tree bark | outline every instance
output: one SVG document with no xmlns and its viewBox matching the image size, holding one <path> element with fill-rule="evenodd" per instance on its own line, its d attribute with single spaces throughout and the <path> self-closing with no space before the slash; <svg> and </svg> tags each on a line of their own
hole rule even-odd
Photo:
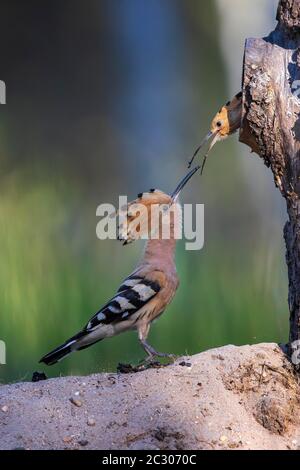
<svg viewBox="0 0 300 470">
<path fill-rule="evenodd" d="M 266 165 L 272 169 L 275 183 L 286 201 L 289 220 L 284 229 L 284 234 L 286 245 L 286 260 L 288 264 L 290 324 L 289 351 L 292 352 L 292 343 L 300 340 L 300 0 L 280 0 L 277 15 L 278 24 L 275 30 L 267 37 L 262 39 L 247 39 L 245 49 L 243 79 L 243 116 L 240 134 L 240 141 L 246 144 L 263 159 Z"/>
</svg>

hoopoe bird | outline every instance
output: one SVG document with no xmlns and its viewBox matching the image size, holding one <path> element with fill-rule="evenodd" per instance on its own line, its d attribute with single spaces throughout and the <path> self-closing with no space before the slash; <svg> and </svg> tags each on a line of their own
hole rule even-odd
<svg viewBox="0 0 300 470">
<path fill-rule="evenodd" d="M 194 153 L 189 163 L 188 167 L 190 168 L 196 156 L 204 145 L 211 139 L 212 139 L 208 150 L 204 157 L 201 169 L 201 174 L 203 173 L 204 167 L 209 153 L 215 144 L 219 141 L 225 139 L 234 133 L 239 129 L 241 125 L 242 115 L 242 92 L 240 92 L 230 101 L 225 104 L 219 111 L 215 116 L 212 121 L 210 130 Z"/>
<path fill-rule="evenodd" d="M 181 229 L 181 207 L 177 200 L 182 189 L 193 175 L 200 167 L 198 166 L 188 173 L 171 196 L 159 190 L 153 190 L 138 195 L 138 199 L 128 204 L 125 211 L 127 223 L 122 225 L 120 229 L 119 238 L 127 243 L 143 237 L 146 233 L 149 237 L 146 244 L 144 255 L 134 271 L 123 281 L 115 296 L 111 299 L 93 316 L 82 330 L 63 344 L 44 356 L 40 361 L 48 365 L 53 365 L 71 353 L 84 349 L 99 341 L 116 335 L 129 330 L 137 330 L 139 341 L 147 355 L 146 362 L 151 362 L 154 357 L 170 357 L 171 355 L 158 352 L 147 342 L 147 338 L 151 323 L 160 316 L 171 302 L 179 285 L 175 262 L 176 231 Z M 148 225 L 148 229 L 134 230 L 131 227 L 135 220 L 132 212 L 137 206 L 144 215 L 140 218 L 140 228 Z M 159 224 L 152 228 L 152 207 L 162 207 Z M 166 224 L 169 231 L 169 238 L 163 237 Z"/>
</svg>

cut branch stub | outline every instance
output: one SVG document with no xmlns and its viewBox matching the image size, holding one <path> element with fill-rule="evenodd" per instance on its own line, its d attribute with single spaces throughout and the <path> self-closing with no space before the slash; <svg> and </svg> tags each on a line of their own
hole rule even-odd
<svg viewBox="0 0 300 470">
<path fill-rule="evenodd" d="M 277 16 L 278 24 L 274 32 L 264 39 L 247 39 L 245 47 L 243 81 L 243 115 L 240 136 L 240 141 L 246 144 L 263 159 L 265 163 L 273 172 L 275 184 L 280 190 L 287 203 L 289 221 L 285 228 L 285 237 L 287 249 L 287 259 L 289 274 L 289 301 L 291 321 L 290 326 L 290 342 L 300 339 L 300 0 L 280 0 Z"/>
</svg>

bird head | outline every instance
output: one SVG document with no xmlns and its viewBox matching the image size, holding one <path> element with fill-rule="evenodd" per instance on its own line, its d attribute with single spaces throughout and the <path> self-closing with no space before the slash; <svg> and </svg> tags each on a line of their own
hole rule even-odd
<svg viewBox="0 0 300 470">
<path fill-rule="evenodd" d="M 170 195 L 158 189 L 152 189 L 146 192 L 140 193 L 136 199 L 130 202 L 119 211 L 117 215 L 119 219 L 118 235 L 118 239 L 123 241 L 123 244 L 126 245 L 138 239 L 162 239 L 175 236 L 173 235 L 181 232 L 182 216 L 182 210 L 178 200 L 181 191 L 189 180 L 200 167 L 198 166 L 188 173 L 180 182 L 173 193 Z"/>
<path fill-rule="evenodd" d="M 213 147 L 218 141 L 226 139 L 230 135 L 237 131 L 241 125 L 242 113 L 242 93 L 239 93 L 230 101 L 223 106 L 214 117 L 211 123 L 210 130 L 194 153 L 192 158 L 189 163 L 189 167 L 190 167 L 194 159 L 206 142 L 211 141 L 207 152 L 204 157 L 204 158 L 201 170 L 202 175 L 207 156 Z"/>
<path fill-rule="evenodd" d="M 230 132 L 230 128 L 228 112 L 228 106 L 226 105 L 225 104 L 215 116 L 212 121 L 210 130 L 209 134 L 209 138 L 213 136 L 217 136 L 217 137 L 216 141 L 221 139 L 223 138 L 227 138 Z"/>
</svg>

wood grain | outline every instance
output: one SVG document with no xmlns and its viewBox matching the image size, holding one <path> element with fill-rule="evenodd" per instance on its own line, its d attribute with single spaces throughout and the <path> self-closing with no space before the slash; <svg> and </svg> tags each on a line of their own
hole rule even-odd
<svg viewBox="0 0 300 470">
<path fill-rule="evenodd" d="M 277 14 L 278 26 L 268 37 L 260 39 L 247 39 L 245 47 L 243 79 L 243 116 L 240 134 L 240 141 L 246 144 L 263 159 L 265 164 L 270 168 L 274 176 L 274 182 L 287 202 L 287 210 L 289 219 L 284 229 L 284 233 L 286 244 L 286 259 L 288 267 L 289 283 L 290 335 L 290 343 L 300 339 L 300 90 L 300 0 L 280 0 Z"/>
</svg>

